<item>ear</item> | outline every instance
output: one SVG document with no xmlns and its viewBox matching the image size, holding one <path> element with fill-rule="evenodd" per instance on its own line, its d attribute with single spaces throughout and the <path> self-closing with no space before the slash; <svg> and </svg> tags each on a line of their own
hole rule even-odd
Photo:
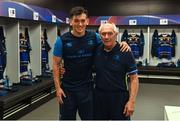
<svg viewBox="0 0 180 121">
<path fill-rule="evenodd" d="M 118 32 L 115 32 L 116 37 L 118 34 Z"/>
<path fill-rule="evenodd" d="M 72 19 L 69 20 L 70 26 L 72 26 L 72 21 L 73 23 Z"/>
<path fill-rule="evenodd" d="M 87 24 L 85 25 L 89 25 L 89 18 L 87 18 Z"/>
</svg>

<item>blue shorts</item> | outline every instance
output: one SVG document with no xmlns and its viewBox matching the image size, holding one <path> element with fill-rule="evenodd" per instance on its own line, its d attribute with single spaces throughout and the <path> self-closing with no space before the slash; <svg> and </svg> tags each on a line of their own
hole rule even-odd
<svg viewBox="0 0 180 121">
<path fill-rule="evenodd" d="M 66 96 L 67 97 L 63 99 L 63 101 L 64 103 L 60 105 L 60 114 L 59 119 L 62 120 L 76 120 L 76 116 L 77 110 L 79 115 L 82 121 L 83 120 L 92 120 L 93 118 L 93 93 L 91 89 L 85 89 L 82 91 L 76 91 L 72 92 L 70 91 L 64 90 Z"/>
<path fill-rule="evenodd" d="M 104 91 L 97 89 L 95 89 L 94 92 L 94 119 L 97 120 L 130 120 L 130 117 L 125 117 L 125 115 L 123 113 L 125 105 L 127 102 L 129 98 L 129 93 L 127 92 L 122 92 L 120 91 L 116 92 L 112 92 Z"/>
</svg>

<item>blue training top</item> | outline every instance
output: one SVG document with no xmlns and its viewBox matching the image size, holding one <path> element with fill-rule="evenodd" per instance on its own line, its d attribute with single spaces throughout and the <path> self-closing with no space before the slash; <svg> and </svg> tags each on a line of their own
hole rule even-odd
<svg viewBox="0 0 180 121">
<path fill-rule="evenodd" d="M 84 36 L 81 37 L 77 37 L 72 34 L 69 32 L 66 33 L 60 37 L 58 37 L 54 46 L 53 56 L 54 55 L 55 56 L 62 57 L 62 58 L 64 61 L 65 73 L 63 76 L 62 82 L 62 86 L 67 90 L 72 91 L 79 91 L 83 89 L 91 88 L 92 84 L 92 68 L 94 57 L 95 52 L 97 47 L 101 41 L 100 38 L 99 34 L 94 33 L 96 32 L 86 31 Z"/>
<path fill-rule="evenodd" d="M 99 46 L 96 53 L 95 60 L 96 77 L 95 84 L 97 89 L 100 89 L 104 91 L 127 91 L 127 85 L 126 78 L 127 74 L 136 74 L 137 72 L 137 68 L 135 62 L 135 60 L 132 54 L 132 52 L 121 52 L 119 43 L 117 43 L 115 47 L 109 52 L 106 52 L 104 49 L 104 45 Z"/>
</svg>

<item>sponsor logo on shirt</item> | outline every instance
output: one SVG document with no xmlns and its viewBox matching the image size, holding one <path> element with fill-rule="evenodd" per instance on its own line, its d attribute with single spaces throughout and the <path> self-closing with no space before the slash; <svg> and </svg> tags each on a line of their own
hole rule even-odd
<svg viewBox="0 0 180 121">
<path fill-rule="evenodd" d="M 67 48 L 68 47 L 72 47 L 72 43 L 70 42 L 68 43 L 66 43 Z"/>
<path fill-rule="evenodd" d="M 93 40 L 89 40 L 88 43 L 88 45 L 93 45 L 93 43 L 94 45 Z"/>
</svg>

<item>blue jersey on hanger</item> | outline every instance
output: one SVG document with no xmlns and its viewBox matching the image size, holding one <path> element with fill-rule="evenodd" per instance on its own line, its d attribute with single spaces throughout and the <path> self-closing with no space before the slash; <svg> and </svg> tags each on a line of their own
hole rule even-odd
<svg viewBox="0 0 180 121">
<path fill-rule="evenodd" d="M 158 30 L 156 29 L 153 34 L 152 39 L 152 44 L 151 53 L 152 57 L 158 57 L 158 50 L 157 50 L 159 46 L 159 39 Z"/>
<path fill-rule="evenodd" d="M 169 34 L 160 34 L 159 36 L 158 31 L 159 30 L 155 30 L 152 37 L 152 44 L 151 53 L 153 58 L 154 56 L 159 58 L 160 59 L 164 58 L 168 59 L 172 59 L 170 58 L 175 57 L 175 48 L 176 42 L 177 40 L 176 35 L 174 30 L 172 30 L 172 34 L 171 35 Z"/>
<path fill-rule="evenodd" d="M 121 41 L 126 41 L 129 45 L 131 48 L 131 50 L 135 58 L 137 59 L 142 56 L 143 56 L 144 44 L 144 36 L 142 30 L 140 31 L 140 35 L 136 34 L 128 34 L 128 32 L 129 31 L 125 30 L 121 38 Z"/>
<path fill-rule="evenodd" d="M 46 41 L 48 40 L 43 39 L 41 42 L 41 55 L 42 61 L 42 65 L 44 65 L 48 64 L 49 60 L 48 52 L 52 49 L 51 48 L 48 42 Z"/>
<path fill-rule="evenodd" d="M 41 70 L 42 68 L 42 73 L 43 73 L 47 71 L 49 71 L 49 64 L 48 66 L 49 60 L 49 52 L 51 49 L 51 48 L 47 40 L 48 40 L 46 29 L 44 29 L 43 36 L 41 39 L 41 68 L 42 66 Z"/>
<path fill-rule="evenodd" d="M 6 50 L 5 40 L 4 33 L 3 28 L 4 27 L 0 26 L 0 79 L 1 79 L 5 78 L 3 77 L 4 71 L 6 67 L 6 60 L 7 56 L 6 53 L 7 55 Z"/>
<path fill-rule="evenodd" d="M 29 53 L 30 49 L 30 45 L 27 39 L 25 39 L 25 38 L 22 34 L 21 32 L 20 34 L 20 41 L 19 39 L 20 43 L 20 73 L 28 71 L 28 67 L 27 67 L 30 61 L 29 59 L 31 58 L 28 56 L 30 56 Z"/>
<path fill-rule="evenodd" d="M 173 48 L 172 44 L 172 40 L 170 35 L 168 34 L 163 34 L 159 35 L 159 41 L 158 54 L 158 58 L 161 58 L 159 59 L 164 58 L 171 59 L 172 57 L 172 48 Z"/>
<path fill-rule="evenodd" d="M 175 47 L 177 43 L 177 39 L 176 34 L 174 30 L 172 30 L 171 38 L 172 40 L 172 47 L 173 45 L 172 52 L 172 57 L 175 57 Z"/>
</svg>

